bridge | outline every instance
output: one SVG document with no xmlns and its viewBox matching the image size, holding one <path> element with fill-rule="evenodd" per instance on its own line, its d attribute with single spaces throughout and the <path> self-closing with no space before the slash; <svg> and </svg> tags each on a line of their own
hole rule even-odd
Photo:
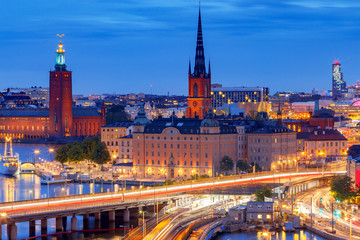
<svg viewBox="0 0 360 240">
<path fill-rule="evenodd" d="M 35 164 L 32 162 L 21 162 L 19 172 L 22 173 L 35 173 L 36 169 Z"/>
<path fill-rule="evenodd" d="M 115 222 L 115 211 L 121 209 L 124 221 L 129 223 L 130 217 L 130 210 L 135 209 L 136 216 L 138 207 L 145 207 L 159 203 L 164 205 L 170 201 L 178 205 L 187 200 L 180 195 L 204 189 L 210 189 L 239 186 L 244 184 L 257 183 L 271 183 L 276 179 L 282 183 L 303 180 L 305 181 L 314 178 L 320 178 L 342 174 L 346 174 L 346 171 L 326 171 L 322 170 L 318 171 L 314 171 L 307 169 L 306 171 L 274 172 L 266 172 L 254 174 L 237 175 L 217 178 L 212 178 L 193 181 L 187 181 L 174 185 L 141 189 L 111 193 L 105 193 L 69 196 L 35 200 L 4 203 L 0 204 L 1 219 L 3 224 L 7 223 L 7 228 L 9 239 L 17 239 L 17 228 L 16 223 L 29 221 L 29 235 L 34 237 L 35 231 L 35 220 L 41 219 L 42 232 L 47 233 L 47 220 L 50 218 L 56 218 L 56 231 L 62 231 L 64 224 L 64 217 L 71 216 L 71 230 L 77 230 L 76 214 L 84 216 L 84 229 L 88 228 L 88 220 L 91 213 L 95 218 L 95 228 L 99 228 L 101 219 L 101 212 L 108 212 L 109 223 Z M 303 188 L 306 190 L 306 184 Z"/>
</svg>

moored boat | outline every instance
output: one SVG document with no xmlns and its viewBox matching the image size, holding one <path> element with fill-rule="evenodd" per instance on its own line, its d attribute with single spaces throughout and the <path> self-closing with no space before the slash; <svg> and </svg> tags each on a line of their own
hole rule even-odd
<svg viewBox="0 0 360 240">
<path fill-rule="evenodd" d="M 50 176 L 46 177 L 44 177 L 44 178 L 40 180 L 41 184 L 45 185 L 48 184 L 62 184 L 64 183 L 71 182 L 71 180 L 66 178 L 65 176 L 59 175 L 54 175 L 50 174 Z"/>
<path fill-rule="evenodd" d="M 11 138 L 7 138 L 6 136 L 5 141 L 5 146 L 4 155 L 0 156 L 0 174 L 13 176 L 14 175 L 18 172 L 19 166 L 19 154 L 17 153 L 13 154 L 12 143 Z M 10 146 L 7 145 L 9 144 Z"/>
</svg>

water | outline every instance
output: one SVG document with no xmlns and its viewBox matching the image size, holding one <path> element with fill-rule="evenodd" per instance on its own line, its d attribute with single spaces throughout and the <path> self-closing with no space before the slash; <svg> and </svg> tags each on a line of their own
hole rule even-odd
<svg viewBox="0 0 360 240">
<path fill-rule="evenodd" d="M 280 232 L 273 235 L 271 237 L 271 240 L 325 240 L 325 238 L 320 237 L 308 232 L 301 230 L 302 231 L 297 231 L 292 233 Z M 259 240 L 270 239 L 268 236 L 268 238 L 264 238 L 260 232 L 256 233 L 257 232 L 249 232 L 245 233 L 228 233 L 220 235 L 216 238 L 214 239 L 219 240 Z"/>
<path fill-rule="evenodd" d="M 76 183 L 66 184 L 57 184 L 48 186 L 40 184 L 40 177 L 32 174 L 21 174 L 14 177 L 8 177 L 0 174 L 0 202 L 27 200 L 61 196 L 76 194 L 86 194 L 94 192 L 96 193 L 101 192 L 102 184 L 80 184 Z M 28 144 L 13 144 L 13 151 L 19 153 L 20 157 L 20 161 L 24 162 L 25 161 L 32 160 L 35 156 L 35 150 L 39 150 L 39 152 L 36 156 L 38 161 L 44 161 L 53 160 L 55 153 L 51 153 L 49 149 L 53 149 L 57 146 L 41 144 L 40 145 Z M 107 184 L 103 184 L 103 192 L 112 191 L 112 186 Z M 0 153 L 4 152 L 4 143 L 0 147 Z"/>
<path fill-rule="evenodd" d="M 20 161 L 24 162 L 29 161 L 34 161 L 36 155 L 37 160 L 42 161 L 50 160 L 54 160 L 55 154 L 55 152 L 50 153 L 52 152 L 48 151 L 51 149 L 56 149 L 57 145 L 43 144 L 25 144 L 13 143 L 13 152 L 15 153 L 19 153 Z M 0 143 L 0 154 L 3 155 L 4 153 L 4 143 Z M 40 152 L 37 154 L 35 154 L 35 150 L 37 150 Z"/>
<path fill-rule="evenodd" d="M 36 199 L 69 195 L 76 194 L 86 194 L 94 192 L 99 193 L 103 188 L 103 192 L 113 191 L 113 186 L 109 184 L 90 184 L 82 183 L 84 184 L 74 183 L 49 185 L 40 185 L 40 177 L 32 174 L 21 174 L 14 177 L 11 177 L 0 175 L 0 202 L 18 201 Z M 50 153 L 49 149 L 57 147 L 55 146 L 42 144 L 38 145 L 30 144 L 17 144 L 13 143 L 13 151 L 19 153 L 20 161 L 24 161 L 33 160 L 35 156 L 35 150 L 39 150 L 39 152 L 36 156 L 38 161 L 46 161 L 54 159 L 55 153 Z M 17 224 L 18 230 L 18 238 L 22 239 L 29 236 L 29 224 L 27 222 Z M 52 233 L 55 232 L 55 219 L 49 219 L 48 224 L 48 233 Z M 2 225 L 2 239 L 7 239 L 6 230 L 6 226 Z M 36 234 L 40 236 L 40 221 L 36 221 Z M 82 229 L 82 216 L 78 217 L 78 229 Z M 4 144 L 0 144 L 0 154 L 3 154 L 4 148 Z M 100 236 L 99 232 L 98 234 L 89 236 L 92 238 L 94 236 Z M 70 218 L 69 216 L 67 223 L 70 224 Z M 90 217 L 90 225 L 93 221 Z M 77 237 L 81 238 L 82 234 Z"/>
</svg>

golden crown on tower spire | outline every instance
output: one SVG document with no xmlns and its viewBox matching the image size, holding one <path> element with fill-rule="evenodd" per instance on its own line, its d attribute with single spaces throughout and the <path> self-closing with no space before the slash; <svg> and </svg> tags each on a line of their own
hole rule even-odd
<svg viewBox="0 0 360 240">
<path fill-rule="evenodd" d="M 61 38 L 65 35 L 63 34 L 58 34 L 56 35 L 60 38 L 60 42 L 58 46 L 60 48 L 55 51 L 57 52 L 65 52 L 64 48 L 63 50 L 63 45 L 61 41 Z"/>
</svg>

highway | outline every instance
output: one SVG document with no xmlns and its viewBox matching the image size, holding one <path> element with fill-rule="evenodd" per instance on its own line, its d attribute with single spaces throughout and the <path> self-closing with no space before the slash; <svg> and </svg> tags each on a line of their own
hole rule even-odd
<svg viewBox="0 0 360 240">
<path fill-rule="evenodd" d="M 336 235 L 347 238 L 349 237 L 350 224 L 349 219 L 354 219 L 351 224 L 352 232 L 352 239 L 360 239 L 360 226 L 359 224 L 360 214 L 352 212 L 351 208 L 347 211 L 339 206 L 331 195 L 330 187 L 322 187 L 305 192 L 295 198 L 296 205 L 301 216 L 309 220 L 310 219 L 309 215 L 312 211 L 313 215 L 314 227 L 324 230 L 331 229 L 330 222 L 332 218 L 332 203 L 334 203 L 334 219 L 337 232 Z M 311 202 L 312 204 L 312 210 L 311 208 Z"/>
<path fill-rule="evenodd" d="M 270 172 L 260 173 L 256 175 L 252 174 L 241 175 L 219 178 L 213 178 L 197 181 L 186 182 L 182 184 L 136 190 L 124 192 L 81 195 L 77 195 L 47 199 L 33 200 L 5 203 L 0 203 L 0 209 L 1 215 L 10 218 L 23 217 L 27 215 L 46 214 L 53 212 L 65 212 L 72 209 L 80 209 L 91 208 L 102 206 L 133 202 L 144 200 L 149 200 L 181 193 L 185 193 L 197 190 L 224 187 L 229 187 L 244 184 L 266 182 L 273 182 L 275 178 L 287 182 L 295 180 L 341 174 L 345 174 L 345 171 L 326 171 L 324 172 L 310 171 L 308 172 L 292 172 L 278 173 Z"/>
<path fill-rule="evenodd" d="M 196 203 L 195 204 L 197 207 L 194 208 L 194 203 L 191 207 L 194 209 L 190 209 L 179 214 L 175 217 L 165 226 L 159 231 L 154 234 L 151 234 L 144 239 L 148 240 L 153 239 L 153 240 L 168 239 L 182 239 L 194 224 L 198 222 L 209 218 L 214 219 L 213 213 L 213 209 L 220 209 L 225 208 L 224 206 L 229 202 L 233 203 L 233 199 L 224 200 L 216 202 L 211 202 L 211 198 L 209 198 L 200 200 L 200 204 Z"/>
</svg>

